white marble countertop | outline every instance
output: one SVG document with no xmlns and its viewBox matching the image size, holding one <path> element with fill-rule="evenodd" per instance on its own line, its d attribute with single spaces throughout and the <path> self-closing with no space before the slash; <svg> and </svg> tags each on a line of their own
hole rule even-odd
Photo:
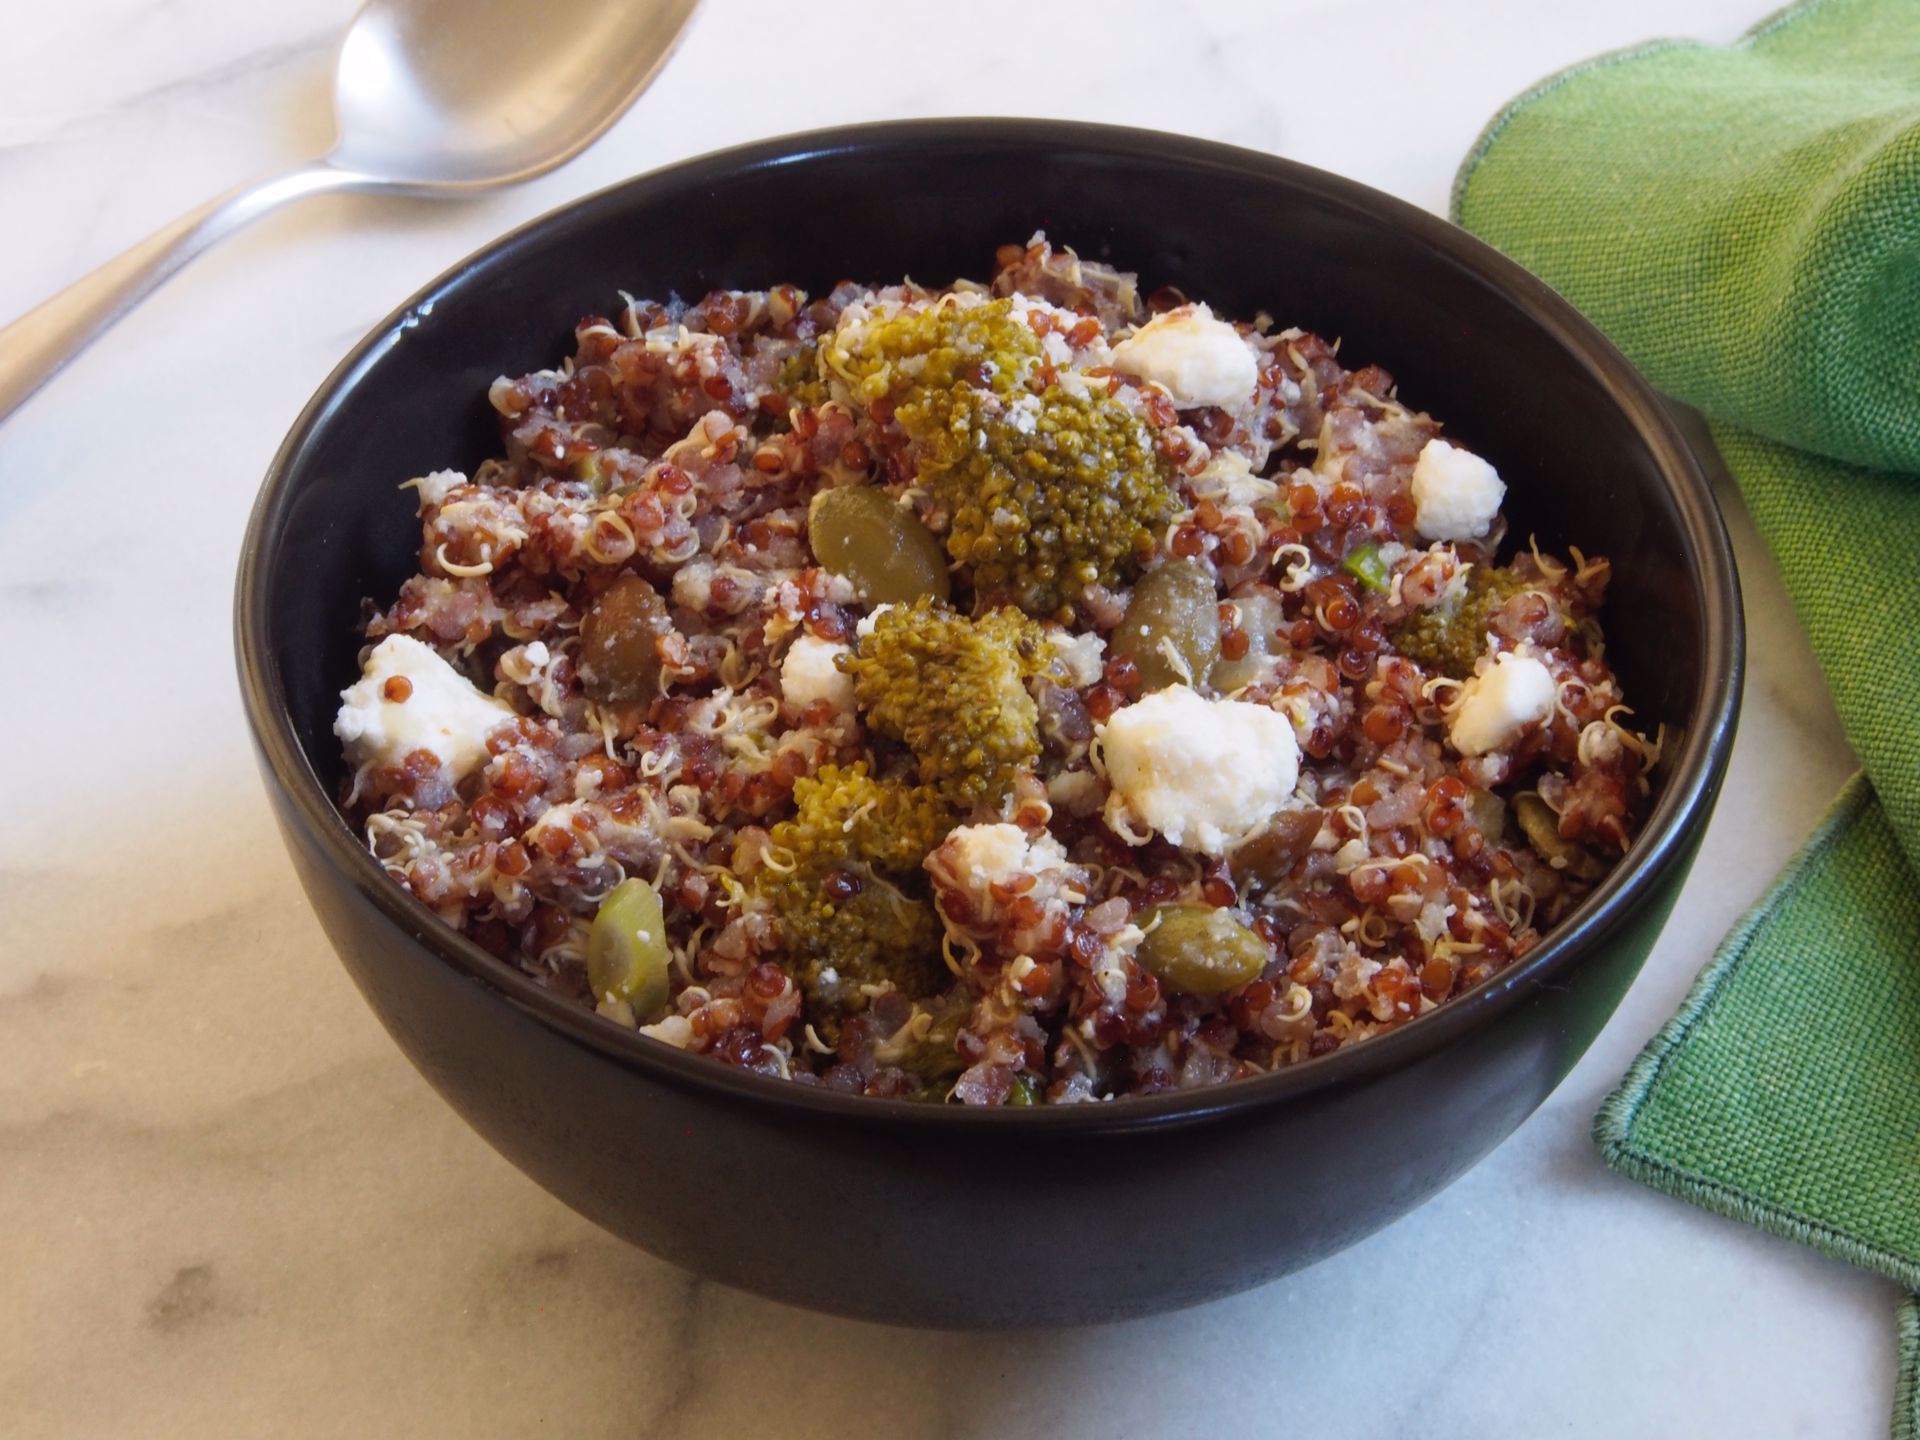
<svg viewBox="0 0 1920 1440">
<path fill-rule="evenodd" d="M 585 158 L 532 186 L 455 206 L 333 197 L 281 214 L 192 266 L 0 429 L 0 611 L 16 651 L 0 735 L 0 1252 L 0 1432 L 40 1436 L 415 1435 L 896 1435 L 1884 1435 L 1894 1372 L 1893 1291 L 1884 1282 L 1639 1188 L 1602 1168 L 1586 1136 L 1597 1101 L 1676 1003 L 1720 936 L 1781 865 L 1852 767 L 1802 635 L 1738 500 L 1723 488 L 1746 583 L 1753 666 L 1732 774 L 1687 892 L 1642 977 L 1583 1063 L 1515 1138 L 1436 1201 L 1345 1254 L 1268 1288 L 1182 1314 L 1110 1328 L 1027 1335 L 925 1335 L 827 1320 L 702 1283 L 600 1234 L 501 1161 L 415 1077 L 338 968 L 284 861 L 247 748 L 229 651 L 230 576 L 246 513 L 271 450 L 310 392 L 363 331 L 426 278 L 509 226 L 616 178 L 732 142 L 834 122 L 937 113 L 1049 114 L 1161 127 L 1282 152 L 1442 209 L 1455 162 L 1499 103 L 1550 69 L 1661 32 L 1730 39 L 1773 0 L 1454 0 L 1247 0 L 1215 4 L 1117 0 L 1098 11 L 898 2 L 840 81 L 827 61 L 865 6 L 712 0 L 656 88 Z M 322 144 L 332 38 L 353 0 L 74 0 L 9 10 L 0 105 L 0 317 L 13 315 L 208 194 Z M 1030 35 L 1073 41 L 1067 60 Z"/>
</svg>

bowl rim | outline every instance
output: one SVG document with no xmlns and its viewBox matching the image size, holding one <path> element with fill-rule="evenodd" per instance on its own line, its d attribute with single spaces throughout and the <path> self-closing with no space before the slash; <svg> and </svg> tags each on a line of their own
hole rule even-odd
<svg viewBox="0 0 1920 1440">
<path fill-rule="evenodd" d="M 626 179 L 549 210 L 481 247 L 437 276 L 375 326 L 334 369 L 303 408 L 269 465 L 244 534 L 235 590 L 235 649 L 247 722 L 270 783 L 283 795 L 282 818 L 395 927 L 457 973 L 482 984 L 558 1035 L 679 1090 L 760 1108 L 769 1119 L 810 1117 L 882 1127 L 1002 1129 L 1008 1136 L 1123 1133 L 1206 1122 L 1379 1077 L 1465 1038 L 1578 964 L 1619 929 L 1689 852 L 1699 818 L 1718 793 L 1735 727 L 1744 672 L 1745 639 L 1738 578 L 1728 534 L 1702 467 L 1660 398 L 1613 344 L 1542 280 L 1436 214 L 1354 181 L 1272 154 L 1165 132 L 1071 121 L 982 117 L 886 121 L 799 132 L 709 152 Z M 278 541 L 297 493 L 291 479 L 347 394 L 406 331 L 483 272 L 509 266 L 527 242 L 611 209 L 785 164 L 902 147 L 938 150 L 984 145 L 1039 148 L 1177 163 L 1231 175 L 1281 180 L 1325 204 L 1395 228 L 1492 285 L 1584 368 L 1636 429 L 1675 500 L 1705 632 L 1703 672 L 1666 786 L 1628 855 L 1533 952 L 1413 1023 L 1294 1066 L 1204 1089 L 1077 1105 L 988 1108 L 844 1094 L 718 1064 L 626 1029 L 550 990 L 441 922 L 387 876 L 352 830 L 297 742 L 269 633 L 267 542 Z"/>
</svg>

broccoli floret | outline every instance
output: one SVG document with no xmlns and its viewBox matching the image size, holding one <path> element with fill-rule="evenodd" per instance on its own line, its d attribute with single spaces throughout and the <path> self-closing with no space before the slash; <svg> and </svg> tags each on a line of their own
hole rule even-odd
<svg viewBox="0 0 1920 1440">
<path fill-rule="evenodd" d="M 904 743 L 917 761 L 919 778 L 958 809 L 1005 798 L 1019 769 L 1032 764 L 1040 753 L 1038 710 L 1026 680 L 1046 671 L 1053 649 L 1040 626 L 1013 608 L 1001 607 L 970 620 L 931 596 L 882 611 L 858 652 L 837 662 L 853 676 L 855 700 L 871 729 Z"/>
<path fill-rule="evenodd" d="M 1515 574 L 1511 568 L 1475 565 L 1468 574 L 1463 594 L 1453 601 L 1415 612 L 1389 631 L 1389 639 L 1399 652 L 1424 667 L 1459 680 L 1472 676 L 1475 663 L 1485 649 L 1490 619 L 1512 596 L 1538 584 Z"/>
<path fill-rule="evenodd" d="M 920 480 L 950 516 L 946 547 L 951 559 L 969 567 L 980 606 L 1007 600 L 1029 613 L 1071 622 L 1075 600 L 1092 583 L 1113 585 L 1130 576 L 1153 547 L 1155 533 L 1176 510 L 1168 466 L 1144 423 L 1099 384 L 1058 376 L 1047 362 L 1041 341 L 1004 299 L 966 307 L 953 298 L 867 326 L 828 360 L 865 400 L 892 396 L 897 420 L 919 449 Z"/>
<path fill-rule="evenodd" d="M 863 1009 L 867 999 L 861 987 L 889 984 L 911 998 L 923 997 L 936 991 L 948 976 L 940 957 L 941 925 L 930 905 L 905 893 L 880 876 L 851 870 L 838 872 L 841 878 L 860 887 L 844 898 L 831 900 L 820 882 L 803 889 L 791 876 L 775 901 L 790 959 L 797 964 L 799 981 L 808 1003 L 809 1017 L 824 1030 L 836 1017 Z"/>
<path fill-rule="evenodd" d="M 829 765 L 795 783 L 796 815 L 772 828 L 771 837 L 780 859 L 760 872 L 759 885 L 779 924 L 781 936 L 818 1022 L 864 1006 L 861 986 L 890 983 L 911 997 L 931 993 L 944 977 L 939 944 L 943 927 L 929 904 L 903 890 L 894 882 L 913 875 L 950 826 L 949 811 L 933 789 L 872 778 L 864 761 L 846 768 Z"/>
<path fill-rule="evenodd" d="M 824 338 L 820 355 L 825 370 L 847 380 L 863 403 L 890 396 L 896 403 L 934 404 L 960 386 L 1007 398 L 1024 391 L 1045 355 L 1041 340 L 1029 326 L 1013 315 L 1010 301 L 970 304 L 954 295 Z"/>
<path fill-rule="evenodd" d="M 848 767 L 825 764 L 814 774 L 795 782 L 796 815 L 773 828 L 773 843 L 792 853 L 799 864 L 823 858 L 830 866 L 857 862 L 889 874 L 914 873 L 952 826 L 948 810 L 933 789 L 873 778 L 865 760 Z"/>
<path fill-rule="evenodd" d="M 1075 600 L 1092 584 L 1116 585 L 1136 572 L 1174 508 L 1159 455 L 1144 424 L 1098 385 L 1074 393 L 1059 383 L 1044 391 L 1018 424 L 1021 410 L 990 416 L 975 414 L 949 430 L 945 456 L 925 479 L 929 489 L 951 512 L 948 554 L 971 567 L 976 593 L 988 600 L 1004 597 L 1030 613 L 1072 623 Z M 984 443 L 966 443 L 973 432 L 984 437 Z"/>
</svg>

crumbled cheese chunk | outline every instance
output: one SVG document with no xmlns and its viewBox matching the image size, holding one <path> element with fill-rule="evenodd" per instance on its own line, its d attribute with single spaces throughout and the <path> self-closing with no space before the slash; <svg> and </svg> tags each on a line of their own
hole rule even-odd
<svg viewBox="0 0 1920 1440">
<path fill-rule="evenodd" d="M 712 600 L 713 582 L 717 575 L 717 567 L 712 561 L 704 558 L 697 558 L 681 566 L 673 575 L 670 592 L 673 602 L 687 609 L 704 613 Z"/>
<path fill-rule="evenodd" d="M 1206 304 L 1192 304 L 1159 315 L 1113 347 L 1113 363 L 1121 371 L 1161 385 L 1180 409 L 1201 406 L 1235 407 L 1246 401 L 1254 390 L 1259 375 L 1253 351 L 1234 327 L 1215 318 Z"/>
<path fill-rule="evenodd" d="M 1551 673 L 1539 659 L 1505 652 L 1496 657 L 1494 664 L 1466 682 L 1449 722 L 1449 738 L 1459 752 L 1470 757 L 1506 747 L 1529 725 L 1545 720 L 1553 712 L 1557 688 Z"/>
<path fill-rule="evenodd" d="M 1106 644 L 1099 634 L 1090 631 L 1075 634 L 1063 631 L 1050 636 L 1055 652 L 1065 672 L 1069 684 L 1074 688 L 1085 688 L 1098 682 L 1103 675 Z"/>
<path fill-rule="evenodd" d="M 452 489 L 469 483 L 463 473 L 453 470 L 439 470 L 418 478 L 410 483 L 416 490 L 421 512 L 440 507 Z"/>
<path fill-rule="evenodd" d="M 830 701 L 835 711 L 843 713 L 853 709 L 854 691 L 852 677 L 841 672 L 836 665 L 836 657 L 851 653 L 848 646 L 802 633 L 794 639 L 783 660 L 780 673 L 782 694 L 789 710 L 796 715 L 816 701 L 823 699 Z"/>
<path fill-rule="evenodd" d="M 956 877 L 968 879 L 978 891 L 1022 873 L 1040 874 L 1067 865 L 1066 853 L 1060 842 L 1047 833 L 1034 838 L 1020 827 L 1006 822 L 958 827 L 950 832 L 942 848 L 948 857 L 947 866 Z"/>
<path fill-rule="evenodd" d="M 1428 540 L 1453 541 L 1483 538 L 1488 532 L 1504 498 L 1504 485 L 1493 466 L 1480 457 L 1437 438 L 1428 441 L 1417 458 L 1412 475 L 1411 492 L 1416 508 L 1415 529 Z"/>
<path fill-rule="evenodd" d="M 686 1049 L 693 1043 L 694 1035 L 691 1023 L 685 1016 L 671 1014 L 656 1023 L 639 1027 L 639 1033 L 643 1034 L 679 1049 Z"/>
<path fill-rule="evenodd" d="M 1221 856 L 1235 840 L 1274 813 L 1291 797 L 1299 777 L 1300 753 L 1292 725 L 1283 715 L 1264 705 L 1226 699 L 1206 699 L 1187 686 L 1176 683 L 1115 712 L 1097 734 L 1113 792 L 1105 806 L 1109 825 L 1133 843 L 1145 843 L 1140 826 L 1159 832 L 1174 846 Z"/>
<path fill-rule="evenodd" d="M 1271 504 L 1278 499 L 1280 488 L 1276 482 L 1255 474 L 1246 456 L 1234 450 L 1216 451 L 1207 464 L 1191 483 L 1195 495 L 1217 497 L 1226 507 L 1250 509 L 1262 504 Z"/>
<path fill-rule="evenodd" d="M 1345 874 L 1359 866 L 1370 857 L 1370 849 L 1366 841 L 1356 836 L 1342 844 L 1334 853 L 1334 865 L 1337 873 Z"/>
<path fill-rule="evenodd" d="M 863 640 L 873 634 L 879 618 L 887 610 L 893 608 L 892 602 L 878 605 L 856 623 L 856 635 Z"/>
<path fill-rule="evenodd" d="M 333 731 L 344 744 L 348 761 L 357 767 L 369 763 L 397 765 L 417 749 L 432 752 L 450 778 L 456 781 L 487 761 L 486 737 L 515 714 L 510 708 L 475 688 L 433 649 L 408 635 L 391 635 L 379 643 L 366 658 L 362 678 L 343 692 Z M 403 700 L 388 697 L 388 682 L 398 677 L 406 682 Z"/>
</svg>

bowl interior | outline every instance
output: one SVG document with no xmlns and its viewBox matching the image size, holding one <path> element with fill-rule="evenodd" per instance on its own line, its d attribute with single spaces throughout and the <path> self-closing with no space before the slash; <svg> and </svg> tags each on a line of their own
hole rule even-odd
<svg viewBox="0 0 1920 1440">
<path fill-rule="evenodd" d="M 1380 363 L 1398 379 L 1401 397 L 1494 461 L 1509 484 L 1510 542 L 1609 555 L 1615 575 L 1605 621 L 1610 656 L 1644 727 L 1731 726 L 1727 689 L 1738 652 L 1716 585 L 1731 588 L 1730 571 L 1702 581 L 1700 550 L 1725 545 L 1703 488 L 1673 485 L 1662 469 L 1686 464 L 1677 448 L 1647 441 L 1665 422 L 1651 396 L 1544 287 L 1435 218 L 1353 184 L 1253 153 L 1136 132 L 1035 122 L 930 122 L 769 144 L 695 161 L 615 187 L 519 231 L 434 285 L 342 367 L 296 431 L 254 525 L 265 671 L 317 786 L 332 795 L 343 769 L 331 726 L 340 690 L 353 676 L 362 598 L 384 605 L 416 567 L 418 530 L 405 480 L 442 467 L 469 469 L 501 446 L 486 391 L 493 378 L 557 364 L 579 316 L 618 310 L 621 290 L 647 298 L 790 281 L 818 294 L 840 279 L 937 283 L 989 273 L 995 247 L 1043 228 L 1055 243 L 1138 271 L 1146 288 L 1172 284 L 1234 318 L 1257 312 L 1340 339 L 1346 364 Z M 1698 754 L 1687 785 L 1705 784 Z"/>
</svg>

